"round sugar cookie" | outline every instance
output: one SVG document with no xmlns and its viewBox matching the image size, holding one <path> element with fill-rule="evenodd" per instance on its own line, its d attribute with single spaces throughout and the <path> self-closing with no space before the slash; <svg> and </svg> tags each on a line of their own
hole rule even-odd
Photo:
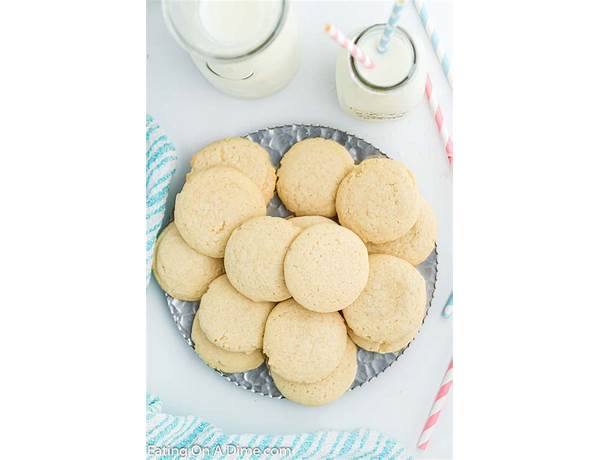
<svg viewBox="0 0 600 460">
<path fill-rule="evenodd" d="M 415 224 L 406 234 L 395 240 L 385 243 L 378 244 L 372 243 L 367 243 L 367 248 L 370 253 L 376 253 L 393 255 L 409 262 L 415 266 L 421 263 L 430 255 L 434 248 L 437 238 L 437 221 L 432 207 L 422 198 L 420 198 L 420 210 L 419 215 Z"/>
<path fill-rule="evenodd" d="M 366 242 L 383 243 L 397 239 L 409 231 L 416 221 L 419 213 L 418 192 L 413 174 L 400 162 L 385 158 L 373 158 L 364 161 L 354 168 L 342 181 L 338 189 L 336 200 L 336 208 L 340 224 L 349 228 L 357 234 Z"/>
<path fill-rule="evenodd" d="M 275 373 L 287 380 L 305 383 L 312 383 L 323 379 L 332 373 L 340 363 L 345 352 L 347 336 L 346 327 L 341 315 L 337 312 L 329 313 L 317 313 L 305 309 L 291 298 L 275 306 L 268 317 L 264 335 L 263 350 L 268 357 L 269 368 Z"/>
<path fill-rule="evenodd" d="M 227 276 L 233 286 L 242 294 L 255 301 L 281 301 L 292 297 L 285 284 L 283 264 L 285 255 L 291 243 L 301 230 L 288 220 L 278 217 L 263 216 L 250 219 L 234 230 L 226 245 L 224 263 Z"/>
<path fill-rule="evenodd" d="M 341 180 L 354 168 L 354 160 L 343 146 L 332 140 L 321 138 L 310 138 L 298 142 L 289 149 L 282 158 L 277 174 L 277 189 L 278 195 L 285 206 L 297 216 L 310 215 L 320 215 L 328 217 L 332 217 L 336 215 L 335 203 L 336 193 Z"/>
<path fill-rule="evenodd" d="M 198 315 L 202 330 L 210 342 L 222 349 L 233 352 L 250 352 L 257 349 L 261 350 L 265 324 L 268 316 L 275 303 L 270 302 L 255 302 L 247 298 L 235 290 L 231 285 L 226 275 L 222 275 L 210 284 L 207 291 L 202 297 L 198 310 Z"/>
<path fill-rule="evenodd" d="M 371 254 L 369 258 L 370 269 L 368 282 L 364 290 L 354 302 L 342 311 L 349 328 L 357 335 L 370 341 L 380 343 L 388 342 L 396 343 L 419 328 L 425 315 L 426 305 L 426 283 L 420 273 L 409 263 L 394 256 L 379 254 Z"/>
<path fill-rule="evenodd" d="M 256 368 L 264 362 L 264 357 L 261 350 L 255 350 L 249 353 L 233 352 L 226 351 L 212 344 L 206 337 L 202 331 L 198 319 L 198 314 L 193 321 L 191 336 L 194 346 L 196 352 L 207 365 L 222 372 L 229 373 L 245 372 Z"/>
<path fill-rule="evenodd" d="M 369 268 L 368 255 L 366 247 L 359 237 L 351 231 L 341 226 L 326 224 L 314 225 L 301 232 L 291 244 L 284 261 L 284 272 L 286 284 L 293 298 L 305 308 L 318 312 L 329 312 L 338 311 L 351 304 L 359 295 L 367 283 Z"/>
<path fill-rule="evenodd" d="M 206 291 L 209 284 L 212 280 L 224 273 L 223 260 L 213 258 L 200 254 L 189 247 L 181 237 L 174 224 L 170 223 L 161 233 L 157 240 L 152 269 L 156 280 L 163 290 L 176 299 L 187 301 L 197 301 Z"/>
<path fill-rule="evenodd" d="M 358 346 L 368 351 L 380 353 L 388 353 L 401 351 L 403 349 L 408 345 L 417 334 L 418 330 L 414 331 L 414 334 L 408 334 L 395 342 L 374 342 L 356 335 L 351 329 L 348 329 L 348 333 L 353 342 Z"/>
<path fill-rule="evenodd" d="M 346 344 L 346 348 L 342 360 L 332 373 L 320 381 L 313 383 L 301 383 L 290 381 L 275 373 L 271 372 L 275 384 L 282 394 L 289 400 L 308 406 L 317 406 L 327 404 L 341 397 L 351 386 L 355 378 L 357 370 L 357 349 L 353 342 L 348 338 Z"/>
<path fill-rule="evenodd" d="M 223 258 L 226 244 L 232 231 L 249 218 L 266 215 L 266 205 L 259 190 L 250 179 L 235 169 L 226 167 L 218 166 L 190 174 L 180 193 L 176 197 L 174 216 L 175 224 L 182 237 L 190 247 L 201 253 L 211 257 Z"/>
<path fill-rule="evenodd" d="M 214 166 L 224 166 L 231 167 L 245 174 L 260 190 L 266 203 L 270 201 L 273 196 L 276 182 L 276 173 L 267 150 L 258 144 L 245 138 L 236 137 L 223 139 L 212 143 L 203 148 L 192 157 L 191 164 L 192 172 L 207 169 Z"/>
<path fill-rule="evenodd" d="M 326 217 L 322 216 L 312 215 L 314 216 L 299 216 L 290 218 L 289 221 L 299 228 L 304 229 L 312 226 L 318 224 L 323 223 L 338 224 L 334 221 Z"/>
</svg>

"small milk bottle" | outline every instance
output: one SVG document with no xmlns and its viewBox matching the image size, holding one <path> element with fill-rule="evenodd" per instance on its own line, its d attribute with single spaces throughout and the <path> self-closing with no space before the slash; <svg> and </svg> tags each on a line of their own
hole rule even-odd
<svg viewBox="0 0 600 460">
<path fill-rule="evenodd" d="M 224 93 L 241 98 L 258 98 L 267 96 L 285 87 L 295 74 L 299 66 L 298 29 L 289 0 L 162 0 L 163 16 L 170 31 L 177 41 L 189 54 L 200 71 L 209 82 Z"/>
<path fill-rule="evenodd" d="M 339 52 L 336 65 L 336 87 L 339 104 L 346 111 L 356 117 L 369 120 L 387 120 L 400 118 L 421 101 L 424 95 L 426 76 L 421 59 L 422 53 L 419 43 L 401 27 L 395 27 L 390 42 L 388 50 L 384 53 L 378 53 L 377 48 L 386 24 L 377 24 L 364 29 L 350 39 L 366 53 L 376 65 L 369 70 L 358 62 L 344 49 Z"/>
</svg>

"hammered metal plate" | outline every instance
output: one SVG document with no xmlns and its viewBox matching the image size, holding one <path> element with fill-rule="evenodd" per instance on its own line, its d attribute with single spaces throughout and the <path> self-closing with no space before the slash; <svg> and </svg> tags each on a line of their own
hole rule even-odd
<svg viewBox="0 0 600 460">
<path fill-rule="evenodd" d="M 277 168 L 282 157 L 293 144 L 306 138 L 321 137 L 334 140 L 345 147 L 357 163 L 374 156 L 386 156 L 371 144 L 350 134 L 333 128 L 318 126 L 296 124 L 265 129 L 248 134 L 247 138 L 263 146 L 270 154 L 273 163 Z M 381 374 L 399 358 L 410 345 L 410 343 L 400 352 L 381 354 L 364 350 L 359 347 L 357 356 L 358 366 L 356 377 L 350 390 L 361 386 Z M 273 398 L 283 398 L 270 376 L 267 366 L 264 362 L 260 367 L 251 371 L 240 373 L 225 373 L 216 371 L 231 382 L 249 391 Z M 177 300 L 165 293 L 172 318 L 185 341 L 192 347 L 191 333 L 192 323 L 199 303 Z M 437 247 L 424 262 L 416 267 L 426 280 L 427 294 L 427 305 L 426 318 L 431 306 L 437 279 Z M 267 215 L 286 217 L 290 214 L 276 194 L 267 207 Z"/>
</svg>

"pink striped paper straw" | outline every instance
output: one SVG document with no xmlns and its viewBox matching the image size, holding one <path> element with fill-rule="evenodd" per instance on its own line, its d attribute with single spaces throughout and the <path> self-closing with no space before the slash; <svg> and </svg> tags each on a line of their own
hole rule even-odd
<svg viewBox="0 0 600 460">
<path fill-rule="evenodd" d="M 445 374 L 441 385 L 435 398 L 434 402 L 419 439 L 417 446 L 420 450 L 425 450 L 428 446 L 433 430 L 439 418 L 440 414 L 448 399 L 448 395 L 453 383 L 453 359 L 451 359 Z"/>
<path fill-rule="evenodd" d="M 426 83 L 426 94 L 429 104 L 432 113 L 439 133 L 444 144 L 444 148 L 449 162 L 451 165 L 453 161 L 453 144 L 452 139 L 444 122 L 444 117 L 436 95 L 433 89 L 429 74 L 428 73 Z"/>
<path fill-rule="evenodd" d="M 356 45 L 342 32 L 334 26 L 330 24 L 325 24 L 325 32 L 335 41 L 341 46 L 349 51 L 356 61 L 360 62 L 364 67 L 370 69 L 375 67 L 374 62 L 365 54 L 363 50 Z"/>
</svg>

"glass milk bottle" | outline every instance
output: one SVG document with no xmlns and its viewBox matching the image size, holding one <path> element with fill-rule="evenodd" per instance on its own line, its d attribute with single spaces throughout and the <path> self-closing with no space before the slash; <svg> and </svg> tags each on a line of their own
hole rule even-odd
<svg viewBox="0 0 600 460">
<path fill-rule="evenodd" d="M 336 66 L 336 86 L 339 104 L 346 111 L 356 117 L 369 120 L 386 120 L 400 118 L 421 101 L 424 95 L 426 75 L 421 58 L 421 47 L 403 28 L 395 27 L 387 52 L 380 54 L 376 49 L 385 28 L 385 24 L 375 24 L 356 34 L 351 40 L 367 54 L 375 64 L 374 68 L 368 69 L 358 62 L 343 48 L 339 53 Z"/>
<path fill-rule="evenodd" d="M 182 47 L 187 50 L 199 70 L 209 82 L 224 93 L 241 98 L 258 98 L 267 96 L 285 87 L 295 74 L 299 65 L 298 30 L 289 0 L 162 0 L 163 15 L 170 31 Z"/>
</svg>

